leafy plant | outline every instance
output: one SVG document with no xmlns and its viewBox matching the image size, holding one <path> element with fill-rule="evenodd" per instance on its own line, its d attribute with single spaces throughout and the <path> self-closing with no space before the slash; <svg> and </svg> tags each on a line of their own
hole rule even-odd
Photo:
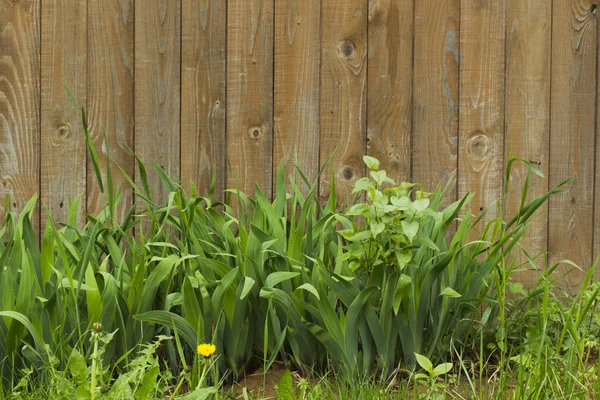
<svg viewBox="0 0 600 400">
<path fill-rule="evenodd" d="M 415 381 L 424 386 L 428 392 L 420 394 L 420 398 L 435 399 L 440 399 L 444 398 L 443 394 L 438 393 L 441 389 L 442 393 L 446 389 L 446 385 L 442 382 L 438 382 L 438 378 L 446 374 L 451 371 L 453 367 L 453 363 L 443 363 L 434 367 L 431 361 L 426 357 L 415 352 L 415 355 L 417 362 L 426 373 L 416 373 L 414 376 Z"/>
</svg>

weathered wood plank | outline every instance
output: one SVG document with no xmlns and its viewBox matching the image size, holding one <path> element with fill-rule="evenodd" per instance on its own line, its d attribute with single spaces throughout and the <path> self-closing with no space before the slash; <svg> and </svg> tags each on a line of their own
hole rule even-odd
<svg viewBox="0 0 600 400">
<path fill-rule="evenodd" d="M 228 4 L 227 27 L 227 152 L 231 165 L 229 187 L 239 187 L 243 192 L 253 193 L 255 184 L 258 184 L 267 197 L 271 196 L 272 175 L 273 113 L 273 27 L 274 0 L 253 1 L 249 0 L 230 0 Z"/>
<path fill-rule="evenodd" d="M 68 87 L 80 105 L 85 105 L 87 97 L 86 89 L 87 79 L 87 19 L 86 0 L 66 0 L 64 1 L 47 1 L 42 3 L 41 68 L 41 193 L 42 205 L 49 208 L 55 221 L 62 222 L 67 221 L 69 199 L 83 194 L 77 218 L 78 224 L 83 224 L 86 200 L 86 147 L 79 110 L 73 104 L 64 86 Z"/>
<path fill-rule="evenodd" d="M 275 5 L 275 73 L 274 100 L 274 143 L 273 168 L 275 172 L 280 161 L 284 160 L 285 176 L 294 176 L 297 184 L 306 192 L 306 186 L 297 175 L 294 165 L 296 160 L 302 172 L 312 181 L 317 177 L 319 164 L 319 83 L 320 41 L 320 2 L 300 0 L 279 0 Z"/>
<path fill-rule="evenodd" d="M 432 190 L 439 184 L 443 189 L 450 182 L 443 204 L 448 205 L 457 198 L 458 136 L 459 91 L 459 0 L 430 0 L 416 2 L 415 7 L 414 86 L 413 125 L 413 180 L 423 184 L 426 190 Z"/>
<path fill-rule="evenodd" d="M 0 2 L 0 217 L 4 212 L 5 200 L 7 196 L 11 199 L 11 208 L 16 211 L 20 211 L 32 196 L 39 193 L 39 170 L 40 166 L 39 153 L 40 112 L 39 108 L 40 96 L 40 1 L 29 1 L 13 4 Z M 39 206 L 32 217 L 36 233 L 39 226 Z"/>
<path fill-rule="evenodd" d="M 159 165 L 175 180 L 179 179 L 180 163 L 180 46 L 181 21 L 180 2 L 167 0 L 147 0 L 142 6 L 138 3 L 135 8 L 135 86 L 134 94 L 135 120 L 135 152 L 146 165 L 151 192 L 154 200 L 166 201 L 166 191 L 150 162 L 154 161 Z M 136 169 L 136 181 L 140 188 L 139 174 Z"/>
<path fill-rule="evenodd" d="M 212 181 L 213 168 L 216 168 L 217 180 L 216 194 L 217 199 L 222 199 L 224 190 L 227 184 L 226 161 L 225 111 L 226 107 L 226 0 L 209 1 L 183 0 L 182 27 L 182 97 L 181 138 L 182 142 L 181 153 L 181 177 L 185 189 L 192 180 L 201 194 L 205 194 Z"/>
<path fill-rule="evenodd" d="M 106 183 L 106 150 L 110 152 L 113 182 L 124 190 L 120 205 L 115 211 L 115 218 L 120 222 L 133 203 L 132 189 L 117 166 L 120 166 L 130 177 L 134 177 L 134 160 L 125 147 L 133 148 L 133 72 L 134 18 L 133 0 L 92 0 L 88 2 L 89 17 L 88 24 L 88 36 L 93 39 L 88 42 L 88 121 L 93 141 L 98 153 L 104 179 Z M 91 159 L 87 160 L 87 211 L 95 216 L 107 201 L 107 196 L 100 193 Z M 105 129 L 108 139 L 108 149 L 104 144 L 104 133 Z"/>
<path fill-rule="evenodd" d="M 470 209 L 477 215 L 489 207 L 485 222 L 496 216 L 496 203 L 502 196 L 504 141 L 504 83 L 505 49 L 504 45 L 505 31 L 505 0 L 491 1 L 465 0 L 461 3 L 460 26 L 460 84 L 458 193 L 460 198 L 470 192 L 474 194 Z"/>
<path fill-rule="evenodd" d="M 413 0 L 369 0 L 368 33 L 368 62 L 367 133 L 367 154 L 380 160 L 382 169 L 386 170 L 387 175 L 398 181 L 410 181 L 412 152 L 411 145 L 412 121 L 413 45 L 413 19 L 414 7 Z"/>
<path fill-rule="evenodd" d="M 337 152 L 325 170 L 320 180 L 319 193 L 321 199 L 326 200 L 329 196 L 331 183 L 332 167 L 335 173 L 335 182 L 339 204 L 351 201 L 351 191 L 355 181 L 365 175 L 365 169 L 362 158 L 366 151 L 366 117 L 367 77 L 366 65 L 367 51 L 367 5 L 365 1 L 357 0 L 333 0 L 322 3 L 321 103 L 320 110 L 321 127 L 320 144 L 320 163 L 324 163 L 337 147 Z"/>
<path fill-rule="evenodd" d="M 509 0 L 507 4 L 506 111 L 505 159 L 507 160 L 512 151 L 513 156 L 523 158 L 532 162 L 547 176 L 549 162 L 550 108 L 550 65 L 551 43 L 551 2 L 541 3 L 535 0 Z M 546 204 L 534 219 L 522 243 L 531 255 L 537 255 L 547 251 L 548 208 Z M 509 216 L 515 215 L 518 211 L 527 169 L 522 163 L 516 163 L 513 167 L 508 184 L 509 195 L 506 210 Z M 527 198 L 528 202 L 548 191 L 548 180 L 532 176 Z M 534 272 L 515 273 L 514 279 L 530 287 L 538 281 L 539 275 Z M 540 268 L 544 267 L 540 260 Z M 525 256 L 520 261 L 525 262 Z"/>
<path fill-rule="evenodd" d="M 580 265 L 584 271 L 575 271 L 565 278 L 565 289 L 578 290 L 586 269 L 591 265 L 592 253 L 594 182 L 594 134 L 595 122 L 594 118 L 596 95 L 596 61 L 597 21 L 592 12 L 593 1 L 583 0 L 569 0 L 554 3 L 553 12 L 551 96 L 551 136 L 549 180 L 551 187 L 568 178 L 574 178 L 568 195 L 557 196 L 550 199 L 549 250 L 552 263 L 567 258 Z M 571 267 L 565 265 L 561 270 L 563 272 Z"/>
<path fill-rule="evenodd" d="M 597 90 L 596 94 L 597 98 L 596 103 L 597 107 L 596 112 L 596 142 L 595 175 L 594 192 L 595 196 L 594 217 L 594 225 L 595 229 L 593 238 L 594 242 L 594 248 L 592 256 L 594 261 L 600 257 L 600 68 L 596 67 L 597 74 L 596 77 Z M 597 267 L 595 277 L 596 279 L 600 279 L 600 270 Z M 600 41 L 600 29 L 597 28 L 597 40 Z M 598 16 L 598 11 L 596 8 L 596 16 Z"/>
</svg>

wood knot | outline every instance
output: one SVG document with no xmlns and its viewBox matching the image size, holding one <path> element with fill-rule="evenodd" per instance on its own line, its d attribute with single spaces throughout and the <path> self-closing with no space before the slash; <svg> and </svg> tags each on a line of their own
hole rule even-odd
<svg viewBox="0 0 600 400">
<path fill-rule="evenodd" d="M 590 12 L 592 15 L 596 15 L 597 8 L 597 4 L 595 3 L 593 3 L 590 8 Z"/>
<path fill-rule="evenodd" d="M 338 50 L 342 57 L 347 58 L 352 58 L 354 55 L 355 51 L 355 47 L 353 43 L 349 40 L 346 40 L 340 44 L 338 48 Z"/>
<path fill-rule="evenodd" d="M 8 185 L 7 181 L 4 181 L 4 180 L 0 183 L 2 187 L 7 187 Z"/>
<path fill-rule="evenodd" d="M 261 129 L 258 127 L 251 127 L 248 131 L 248 135 L 250 138 L 255 140 L 259 138 L 261 134 Z"/>
<path fill-rule="evenodd" d="M 489 154 L 491 146 L 491 141 L 488 135 L 481 131 L 477 130 L 477 131 L 472 132 L 467 142 L 467 151 L 469 156 L 478 161 L 482 161 L 486 159 Z"/>
<path fill-rule="evenodd" d="M 368 150 L 371 146 L 371 140 L 372 139 L 368 138 L 366 140 L 366 146 Z"/>
<path fill-rule="evenodd" d="M 67 139 L 70 135 L 71 131 L 70 126 L 68 123 L 60 123 L 56 128 L 56 133 L 59 138 L 63 139 Z"/>
<path fill-rule="evenodd" d="M 353 180 L 354 180 L 355 174 L 354 168 L 346 166 L 348 167 L 344 167 L 341 171 L 341 176 L 343 181 L 349 182 Z"/>
</svg>

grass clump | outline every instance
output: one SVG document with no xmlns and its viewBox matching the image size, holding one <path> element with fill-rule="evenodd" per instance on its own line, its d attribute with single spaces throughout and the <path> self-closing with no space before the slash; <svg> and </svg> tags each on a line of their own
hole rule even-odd
<svg viewBox="0 0 600 400">
<path fill-rule="evenodd" d="M 563 192 L 564 182 L 537 199 L 526 202 L 530 176 L 542 173 L 526 160 L 509 159 L 506 180 L 515 161 L 524 162 L 528 171 L 518 212 L 508 217 L 504 208 L 510 193 L 499 199 L 497 217 L 486 223 L 468 210 L 470 195 L 442 208 L 443 189 L 428 194 L 417 184 L 392 181 L 373 157 L 364 157 L 370 175 L 355 182 L 356 201 L 346 209 L 336 209 L 334 186 L 327 204 L 317 201 L 315 185 L 299 173 L 308 190 L 303 192 L 293 180 L 288 194 L 282 164 L 278 168 L 274 200 L 267 199 L 258 186 L 252 195 L 228 188 L 223 202 L 214 200 L 215 181 L 203 197 L 192 184 L 188 192 L 154 163 L 154 168 L 169 195 L 164 204 L 154 200 L 148 184 L 146 166 L 137 158 L 141 187 L 125 174 L 139 200 L 120 222 L 113 218 L 122 194 L 113 184 L 109 161 L 103 178 L 82 111 L 82 118 L 99 185 L 108 203 L 99 215 L 87 215 L 85 226 L 75 226 L 79 198 L 70 203 L 68 221 L 62 226 L 49 217 L 39 243 L 29 221 L 37 199 L 32 199 L 20 214 L 7 212 L 0 230 L 0 288 L 0 373 L 2 398 L 226 398 L 238 396 L 231 385 L 257 370 L 263 370 L 263 395 L 269 370 L 275 365 L 284 370 L 277 389 L 280 398 L 335 398 L 350 391 L 354 398 L 534 398 L 543 396 L 582 398 L 597 394 L 597 355 L 600 324 L 596 312 L 599 286 L 592 278 L 595 266 L 590 269 L 577 297 L 562 297 L 554 279 L 557 264 L 550 266 L 543 257 L 530 257 L 519 243 L 536 211 L 550 196 Z M 513 271 L 526 267 L 539 271 L 539 284 L 528 292 L 510 280 Z M 250 399 L 252 393 L 246 389 L 239 396 Z"/>
</svg>

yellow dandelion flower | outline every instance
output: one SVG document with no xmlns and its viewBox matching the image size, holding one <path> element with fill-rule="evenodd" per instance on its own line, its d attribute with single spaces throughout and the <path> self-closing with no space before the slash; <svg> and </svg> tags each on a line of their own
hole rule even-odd
<svg viewBox="0 0 600 400">
<path fill-rule="evenodd" d="M 197 353 L 201 356 L 207 358 L 214 354 L 216 350 L 216 346 L 211 344 L 207 344 L 203 343 L 204 344 L 199 344 L 197 347 Z"/>
</svg>

